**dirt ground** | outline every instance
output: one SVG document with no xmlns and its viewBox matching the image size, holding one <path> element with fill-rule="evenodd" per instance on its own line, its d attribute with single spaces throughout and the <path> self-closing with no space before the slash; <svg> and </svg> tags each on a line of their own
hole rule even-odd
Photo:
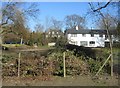
<svg viewBox="0 0 120 88">
<path fill-rule="evenodd" d="M 31 77 L 24 78 L 12 77 L 5 77 L 2 82 L 2 86 L 118 86 L 118 76 L 114 76 L 112 79 L 110 76 L 99 76 L 99 78 L 95 78 L 93 79 L 92 77 L 88 76 L 68 76 L 64 78 L 64 77 L 53 76 L 51 77 L 33 77 L 35 78 Z"/>
</svg>

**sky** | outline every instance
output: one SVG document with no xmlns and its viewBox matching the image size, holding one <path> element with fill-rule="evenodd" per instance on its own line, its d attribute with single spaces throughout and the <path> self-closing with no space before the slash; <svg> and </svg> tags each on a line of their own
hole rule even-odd
<svg viewBox="0 0 120 88">
<path fill-rule="evenodd" d="M 65 17 L 65 16 L 69 15 L 76 14 L 80 16 L 84 16 L 88 10 L 89 7 L 87 2 L 83 3 L 79 2 L 81 3 L 73 2 L 75 3 L 71 2 L 68 2 L 70 3 L 66 2 L 60 3 L 56 2 L 52 3 L 54 2 L 42 2 L 37 4 L 40 6 L 38 6 L 40 10 L 40 14 L 38 18 L 40 19 L 40 23 L 44 25 L 45 25 L 46 21 L 46 18 L 51 18 L 52 17 L 60 21 L 63 21 Z M 32 26 L 31 24 L 32 31 L 34 28 L 34 22 Z M 65 29 L 64 27 L 63 30 Z"/>
<path fill-rule="evenodd" d="M 36 17 L 38 18 L 36 22 L 35 19 L 33 21 L 32 18 L 29 18 L 27 23 L 31 30 L 34 31 L 34 28 L 37 23 L 40 23 L 44 25 L 45 27 L 46 25 L 45 26 L 46 22 L 46 18 L 51 18 L 51 17 L 55 18 L 55 19 L 60 21 L 64 21 L 65 16 L 69 15 L 76 14 L 83 17 L 87 14 L 86 13 L 90 11 L 90 5 L 89 7 L 88 2 L 35 2 L 36 4 L 36 8 L 39 8 L 40 10 L 40 12 L 38 16 Z M 95 24 L 94 17 L 90 15 L 87 15 L 86 22 L 86 28 L 87 26 L 90 30 L 91 26 L 92 28 L 96 28 Z M 108 8 L 110 9 L 106 9 L 105 12 L 109 12 L 114 15 L 115 14 L 116 14 L 115 10 L 112 8 Z M 31 4 L 34 2 L 25 2 L 27 3 L 23 6 L 21 7 L 25 9 L 26 8 Z M 65 27 L 63 27 L 62 30 L 65 30 Z M 114 10 L 114 14 L 113 12 Z"/>
</svg>

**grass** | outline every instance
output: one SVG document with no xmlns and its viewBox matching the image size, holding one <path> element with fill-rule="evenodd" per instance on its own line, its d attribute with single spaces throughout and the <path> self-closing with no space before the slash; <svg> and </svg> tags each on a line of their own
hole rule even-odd
<svg viewBox="0 0 120 88">
<path fill-rule="evenodd" d="M 9 48 L 19 47 L 23 47 L 21 46 L 27 47 L 29 45 L 21 44 L 23 45 L 19 44 L 3 44 L 1 45 Z M 46 45 L 44 46 L 39 46 L 36 48 L 41 49 L 54 49 L 56 47 L 50 47 Z M 32 47 L 34 46 L 30 46 L 28 47 Z"/>
<path fill-rule="evenodd" d="M 38 46 L 38 48 L 43 49 L 54 49 L 56 47 L 50 47 L 46 45 L 44 46 Z"/>
<path fill-rule="evenodd" d="M 1 45 L 9 48 L 16 47 L 24 46 L 24 43 L 23 45 L 19 44 L 3 44 Z"/>
</svg>

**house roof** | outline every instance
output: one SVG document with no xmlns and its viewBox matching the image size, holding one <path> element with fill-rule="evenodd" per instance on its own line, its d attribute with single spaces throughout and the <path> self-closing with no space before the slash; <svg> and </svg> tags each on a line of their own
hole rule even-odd
<svg viewBox="0 0 120 88">
<path fill-rule="evenodd" d="M 54 31 L 56 35 L 57 31 L 59 34 L 63 34 L 64 33 L 60 30 L 52 29 L 45 31 L 46 34 L 50 32 L 53 32 Z"/>
<path fill-rule="evenodd" d="M 50 31 L 59 32 L 63 32 L 61 30 L 57 29 L 50 29 L 45 32 L 52 32 Z"/>
<path fill-rule="evenodd" d="M 67 29 L 66 32 L 66 34 L 93 34 L 91 33 L 96 34 L 107 34 L 107 31 L 102 29 L 96 29 L 92 30 L 88 29 L 82 29 L 78 30 L 74 29 Z M 110 30 L 109 33 L 111 34 L 116 33 L 114 31 L 116 30 Z"/>
</svg>

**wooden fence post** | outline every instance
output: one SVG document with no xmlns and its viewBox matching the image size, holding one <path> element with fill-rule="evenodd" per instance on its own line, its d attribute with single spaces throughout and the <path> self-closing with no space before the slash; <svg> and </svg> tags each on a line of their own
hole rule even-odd
<svg viewBox="0 0 120 88">
<path fill-rule="evenodd" d="M 19 52 L 18 63 L 18 77 L 20 77 L 20 64 L 21 52 Z"/>
<path fill-rule="evenodd" d="M 63 54 L 63 67 L 64 73 L 64 77 L 66 77 L 66 71 L 65 60 L 65 51 Z"/>
</svg>

